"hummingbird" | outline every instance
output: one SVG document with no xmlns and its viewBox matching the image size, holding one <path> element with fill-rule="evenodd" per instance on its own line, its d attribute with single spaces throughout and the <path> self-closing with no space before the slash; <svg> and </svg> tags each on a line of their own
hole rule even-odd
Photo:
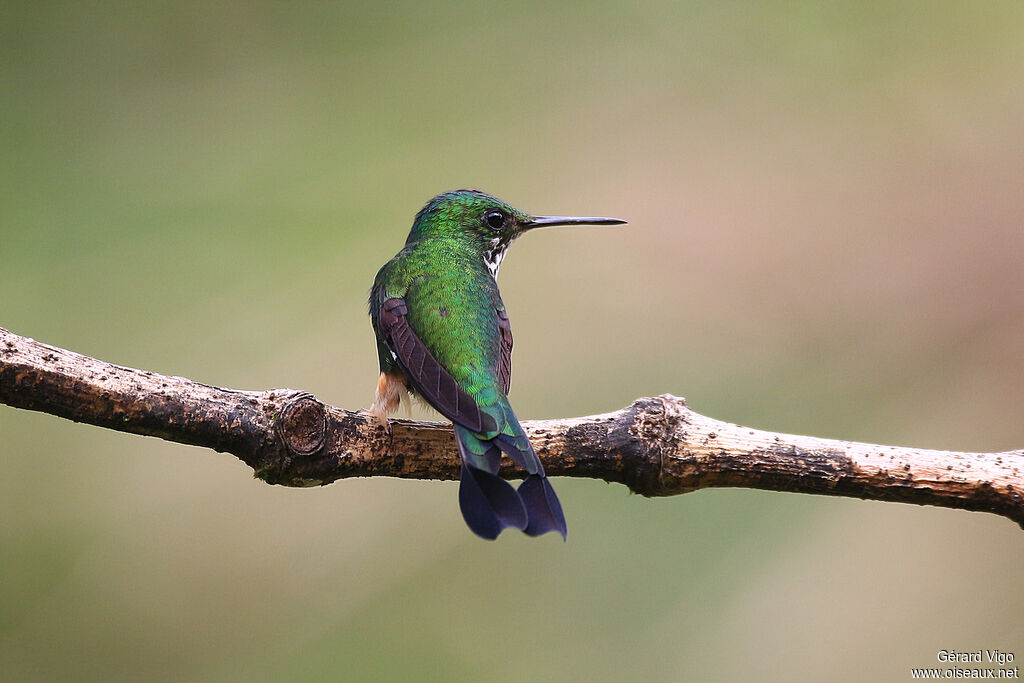
<svg viewBox="0 0 1024 683">
<path fill-rule="evenodd" d="M 615 217 L 533 216 L 479 190 L 462 189 L 437 195 L 417 213 L 404 247 L 377 272 L 369 297 L 370 316 L 377 343 L 380 373 L 371 414 L 387 429 L 387 416 L 411 395 L 420 398 L 452 422 L 461 463 L 459 498 L 461 512 L 471 532 L 492 541 L 506 528 L 518 529 L 533 537 L 555 530 L 565 538 L 568 531 L 561 504 L 509 402 L 513 338 L 509 318 L 497 287 L 498 270 L 511 243 L 529 230 L 548 226 L 625 224 Z M 498 475 L 502 453 L 510 457 L 527 475 L 517 489 Z"/>
</svg>

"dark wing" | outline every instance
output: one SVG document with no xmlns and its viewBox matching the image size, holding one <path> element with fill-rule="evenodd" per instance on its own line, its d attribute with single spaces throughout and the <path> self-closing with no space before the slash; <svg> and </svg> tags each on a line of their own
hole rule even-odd
<svg viewBox="0 0 1024 683">
<path fill-rule="evenodd" d="M 500 332 L 500 353 L 498 361 L 497 374 L 498 383 L 503 393 L 507 396 L 510 388 L 511 368 L 511 356 L 513 340 L 509 318 L 505 310 L 502 308 L 497 310 L 498 324 Z"/>
<path fill-rule="evenodd" d="M 395 297 L 384 300 L 378 312 L 378 324 L 382 337 L 416 390 L 428 403 L 444 416 L 474 433 L 494 432 L 497 428 L 495 420 L 480 409 L 475 400 L 461 389 L 455 380 L 434 357 L 409 325 L 407 318 L 407 308 L 404 298 Z"/>
</svg>

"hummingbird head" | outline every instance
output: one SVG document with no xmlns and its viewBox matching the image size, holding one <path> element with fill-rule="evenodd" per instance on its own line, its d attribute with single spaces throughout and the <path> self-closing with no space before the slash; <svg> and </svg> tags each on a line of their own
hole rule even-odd
<svg viewBox="0 0 1024 683">
<path fill-rule="evenodd" d="M 493 277 L 497 277 L 501 262 L 511 242 L 525 232 L 534 228 L 564 225 L 601 225 L 622 224 L 627 222 L 618 218 L 555 216 L 531 216 L 497 198 L 475 189 L 463 189 L 441 194 L 430 200 L 417 214 L 406 245 L 433 237 L 443 237 L 467 240 L 481 254 Z"/>
</svg>

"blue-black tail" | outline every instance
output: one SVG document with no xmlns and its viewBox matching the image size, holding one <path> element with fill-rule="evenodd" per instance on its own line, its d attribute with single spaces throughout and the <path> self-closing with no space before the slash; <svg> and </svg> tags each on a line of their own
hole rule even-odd
<svg viewBox="0 0 1024 683">
<path fill-rule="evenodd" d="M 551 531 L 557 531 L 565 540 L 567 533 L 566 523 L 559 500 L 552 487 L 545 475 L 541 473 L 528 476 L 519 487 L 517 492 L 527 511 L 528 522 L 526 528 L 522 531 L 531 536 L 538 536 Z"/>
<path fill-rule="evenodd" d="M 491 440 L 483 440 L 459 425 L 455 425 L 456 438 L 462 463 L 459 497 L 461 512 L 471 531 L 484 538 L 493 540 L 506 528 L 517 528 L 532 536 L 536 536 L 556 530 L 565 538 L 567 533 L 566 523 L 559 500 L 545 475 L 541 464 L 525 435 L 518 438 L 500 435 Z M 506 453 L 529 474 L 517 490 L 498 475 L 502 451 Z"/>
</svg>

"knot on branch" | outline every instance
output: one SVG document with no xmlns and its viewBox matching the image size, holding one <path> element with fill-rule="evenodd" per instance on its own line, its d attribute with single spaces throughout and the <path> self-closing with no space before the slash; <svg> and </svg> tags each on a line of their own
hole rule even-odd
<svg viewBox="0 0 1024 683">
<path fill-rule="evenodd" d="M 302 457 L 309 456 L 320 450 L 326 441 L 327 427 L 327 415 L 325 405 L 309 393 L 300 393 L 293 396 L 283 409 L 274 426 L 275 430 L 283 445 L 291 454 Z"/>
<path fill-rule="evenodd" d="M 631 464 L 623 472 L 623 482 L 634 492 L 650 497 L 679 493 L 678 487 L 669 487 L 665 479 L 665 460 L 669 453 L 674 453 L 685 438 L 688 421 L 685 399 L 668 393 L 652 398 L 648 397 L 636 399 L 626 411 L 632 416 L 629 423 L 630 447 L 631 452 L 625 460 Z"/>
<path fill-rule="evenodd" d="M 336 459 L 328 445 L 332 423 L 329 407 L 308 393 L 291 390 L 270 390 L 263 393 L 263 412 L 266 422 L 267 435 L 272 438 L 254 456 L 253 461 L 248 463 L 254 468 L 257 477 L 268 483 L 301 487 L 323 485 L 337 478 L 325 476 L 324 472 L 336 465 Z"/>
</svg>

